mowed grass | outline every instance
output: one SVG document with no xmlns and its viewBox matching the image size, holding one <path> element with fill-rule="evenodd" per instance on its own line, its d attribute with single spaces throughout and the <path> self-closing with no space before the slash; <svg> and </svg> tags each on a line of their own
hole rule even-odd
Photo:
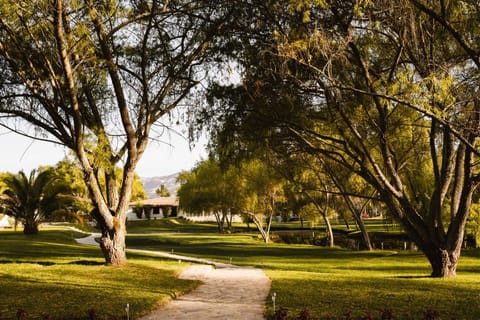
<svg viewBox="0 0 480 320">
<path fill-rule="evenodd" d="M 127 241 L 129 246 L 147 249 L 170 251 L 180 254 L 196 256 L 218 261 L 263 268 L 272 281 L 271 295 L 276 294 L 276 308 L 286 308 L 293 319 L 306 307 L 313 317 L 322 319 L 331 317 L 345 320 L 345 314 L 350 313 L 352 318 L 363 318 L 370 314 L 374 319 L 379 319 L 382 312 L 389 309 L 395 315 L 395 319 L 423 319 L 428 309 L 431 314 L 438 313 L 441 319 L 480 319 L 479 293 L 480 289 L 480 250 L 464 250 L 458 269 L 458 276 L 454 279 L 435 279 L 428 277 L 431 271 L 427 260 L 421 253 L 405 251 L 354 251 L 338 248 L 332 249 L 307 245 L 263 244 L 255 233 L 247 233 L 220 235 L 215 233 L 215 225 L 199 224 L 197 231 L 195 224 L 183 221 L 158 220 L 143 222 L 131 222 L 129 226 L 130 234 Z M 272 301 L 270 297 L 267 302 L 267 315 L 271 316 L 273 312 Z M 142 229 L 149 234 L 139 234 Z"/>
<path fill-rule="evenodd" d="M 199 283 L 176 279 L 180 268 L 178 262 L 156 259 L 134 255 L 129 256 L 130 263 L 123 268 L 103 266 L 104 261 L 99 247 L 78 245 L 73 239 L 82 235 L 69 230 L 41 230 L 37 236 L 25 236 L 20 232 L 0 231 L 0 319 L 16 319 L 18 310 L 24 310 L 28 319 L 66 319 L 90 319 L 94 314 L 100 319 L 126 319 L 125 307 L 128 302 L 130 318 L 135 319 L 176 296 L 191 290 Z"/>
<path fill-rule="evenodd" d="M 127 244 L 130 248 L 153 249 L 200 257 L 218 261 L 263 268 L 272 281 L 271 294 L 266 303 L 268 317 L 273 315 L 271 295 L 276 294 L 276 308 L 286 308 L 291 318 L 295 318 L 304 308 L 308 308 L 313 317 L 343 319 L 349 311 L 353 319 L 365 318 L 368 313 L 378 320 L 383 310 L 391 310 L 397 319 L 422 319 L 425 311 L 430 308 L 439 313 L 441 319 L 480 319 L 479 295 L 480 289 L 480 250 L 464 250 L 458 269 L 458 276 L 454 279 L 433 279 L 428 277 L 430 270 L 429 264 L 421 253 L 400 251 L 352 251 L 339 248 L 332 249 L 306 245 L 264 244 L 253 230 L 249 233 L 244 225 L 235 226 L 244 233 L 219 235 L 214 224 L 195 224 L 182 220 L 167 219 L 152 221 L 129 222 Z M 15 319 L 18 308 L 25 310 L 29 319 L 43 319 L 46 314 L 53 319 L 88 319 L 88 311 L 93 309 L 100 319 L 125 319 L 125 305 L 130 304 L 130 319 L 135 319 L 153 309 L 158 305 L 195 287 L 198 283 L 176 279 L 178 272 L 187 264 L 138 255 L 129 254 L 129 263 L 127 267 L 117 268 L 103 266 L 103 259 L 99 248 L 79 245 L 73 239 L 82 235 L 69 230 L 50 230 L 41 230 L 40 235 L 27 237 L 19 232 L 0 232 L 0 319 Z"/>
</svg>

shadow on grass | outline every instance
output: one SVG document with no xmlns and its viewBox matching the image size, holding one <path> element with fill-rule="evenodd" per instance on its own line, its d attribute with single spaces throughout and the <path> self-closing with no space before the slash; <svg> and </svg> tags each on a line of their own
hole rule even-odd
<svg viewBox="0 0 480 320">
<path fill-rule="evenodd" d="M 77 260 L 79 261 L 74 261 L 67 263 L 70 264 L 76 265 L 91 266 L 96 266 L 105 265 L 105 262 L 96 261 L 88 260 Z"/>
<path fill-rule="evenodd" d="M 34 264 L 44 266 L 65 265 L 75 265 L 92 266 L 96 266 L 103 265 L 106 263 L 102 262 L 89 260 L 83 260 L 73 261 L 65 263 L 60 263 L 48 261 L 43 261 L 23 260 L 0 260 L 0 264 Z"/>
<path fill-rule="evenodd" d="M 0 264 L 35 264 L 45 266 L 50 266 L 55 265 L 58 263 L 47 261 L 38 261 L 20 260 L 0 260 Z"/>
</svg>

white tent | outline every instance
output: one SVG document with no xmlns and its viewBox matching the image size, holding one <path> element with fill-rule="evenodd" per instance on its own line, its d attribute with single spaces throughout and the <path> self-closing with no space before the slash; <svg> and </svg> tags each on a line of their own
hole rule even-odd
<svg viewBox="0 0 480 320">
<path fill-rule="evenodd" d="M 7 215 L 3 215 L 3 218 L 2 215 L 0 215 L 0 228 L 10 228 L 11 226 L 10 222 L 9 221 L 9 217 Z"/>
</svg>

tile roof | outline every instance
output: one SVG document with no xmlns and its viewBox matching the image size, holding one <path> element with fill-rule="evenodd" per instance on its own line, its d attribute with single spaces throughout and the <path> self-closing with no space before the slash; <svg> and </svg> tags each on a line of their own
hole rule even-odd
<svg viewBox="0 0 480 320">
<path fill-rule="evenodd" d="M 158 198 L 154 198 L 137 201 L 131 204 L 134 205 L 140 205 L 138 204 L 145 206 L 178 206 L 179 204 L 179 198 L 177 197 L 156 197 Z"/>
</svg>

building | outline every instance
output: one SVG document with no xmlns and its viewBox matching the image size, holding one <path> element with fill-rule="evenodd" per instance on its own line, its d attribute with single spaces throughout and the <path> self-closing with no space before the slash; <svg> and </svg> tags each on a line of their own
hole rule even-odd
<svg viewBox="0 0 480 320">
<path fill-rule="evenodd" d="M 131 209 L 128 215 L 127 214 L 128 219 L 153 219 L 167 217 L 177 217 L 178 215 L 179 197 L 159 197 L 137 201 L 130 205 Z"/>
</svg>

